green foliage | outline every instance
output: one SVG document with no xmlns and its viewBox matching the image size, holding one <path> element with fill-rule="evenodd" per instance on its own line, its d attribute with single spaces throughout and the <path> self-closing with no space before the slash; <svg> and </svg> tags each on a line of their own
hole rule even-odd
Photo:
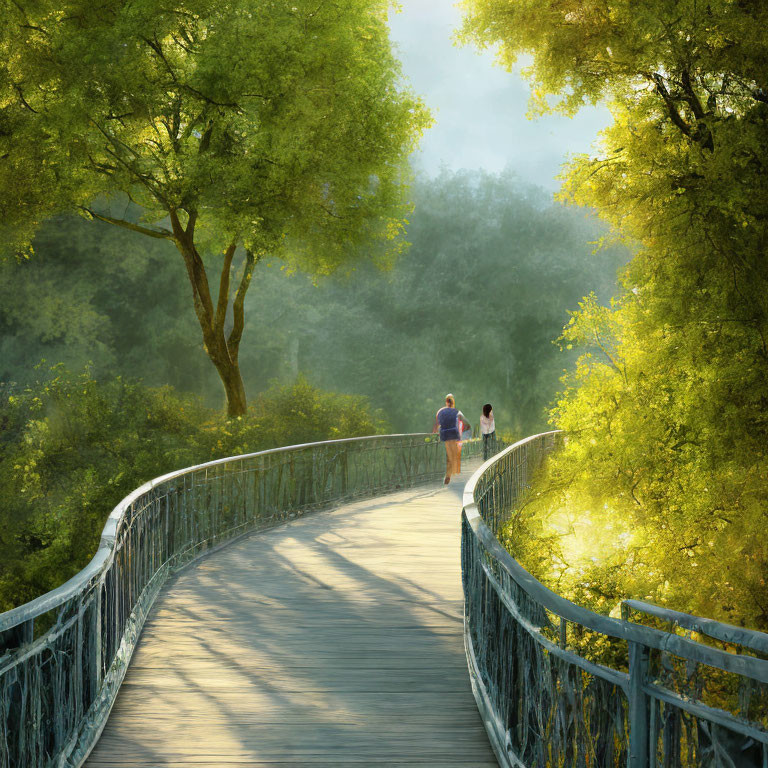
<svg viewBox="0 0 768 768">
<path fill-rule="evenodd" d="M 113 0 L 99 6 L 77 0 L 3 4 L 1 106 L 4 191 L 18 190 L 6 200 L 6 224 L 39 218 L 34 200 L 52 201 L 46 205 L 89 207 L 98 196 L 122 191 L 138 203 L 148 224 L 161 221 L 174 212 L 185 219 L 196 216 L 201 240 L 214 252 L 224 249 L 236 236 L 253 250 L 274 249 L 288 236 L 300 239 L 308 234 L 315 245 L 326 233 L 325 248 L 309 257 L 326 270 L 342 252 L 329 248 L 358 242 L 364 229 L 375 228 L 390 237 L 402 226 L 399 193 L 412 143 L 427 121 L 424 109 L 402 86 L 398 64 L 391 54 L 386 21 L 387 4 L 378 0 L 338 2 L 322 6 L 300 0 L 292 4 L 201 0 L 183 4 Z"/>
<path fill-rule="evenodd" d="M 401 235 L 409 209 L 403 195 L 410 175 L 407 159 L 429 119 L 424 106 L 406 89 L 388 40 L 387 0 L 346 0 L 325 4 L 299 0 L 291 4 L 236 0 L 194 0 L 190 3 L 112 0 L 97 6 L 80 0 L 29 2 L 1 0 L 4 24 L 0 30 L 0 185 L 2 250 L 31 251 L 31 235 L 52 213 L 73 212 L 174 244 L 182 257 L 206 351 L 224 386 L 230 416 L 245 413 L 246 397 L 237 359 L 243 331 L 243 302 L 257 262 L 267 253 L 313 273 L 326 274 L 358 258 L 364 244 L 378 261 L 387 262 L 405 246 Z M 212 291 L 205 262 L 216 265 L 218 292 Z M 142 213 L 138 221 L 123 210 L 129 199 Z"/>
<path fill-rule="evenodd" d="M 166 472 L 212 459 L 289 444 L 372 434 L 387 429 L 380 416 L 372 413 L 365 398 L 321 392 L 302 379 L 294 385 L 277 387 L 262 394 L 245 417 L 225 421 L 195 400 L 168 387 L 152 388 L 119 377 L 104 381 L 95 380 L 89 371 L 75 377 L 57 365 L 46 378 L 24 389 L 7 389 L 0 399 L 0 486 L 3 490 L 2 524 L 0 528 L 0 613 L 60 585 L 83 567 L 95 552 L 106 517 L 118 501 L 143 482 Z"/>
<path fill-rule="evenodd" d="M 3 489 L 3 523 L 0 543 L 2 570 L 0 574 L 0 610 L 4 610 L 57 586 L 78 571 L 95 552 L 101 528 L 113 506 L 138 484 L 174 467 L 194 463 L 193 440 L 197 431 L 194 425 L 201 415 L 192 402 L 181 400 L 168 389 L 148 390 L 120 378 L 101 385 L 87 373 L 72 378 L 58 368 L 52 378 L 26 390 L 6 395 L 0 405 L 3 424 L 0 463 L 0 483 Z"/>
<path fill-rule="evenodd" d="M 531 506 L 523 521 L 531 535 L 557 538 L 557 544 L 534 569 L 547 579 L 555 578 L 586 603 L 614 608 L 622 597 L 637 597 L 726 621 L 765 628 L 768 624 L 765 582 L 768 565 L 768 545 L 764 535 L 768 494 L 768 466 L 765 437 L 753 436 L 766 418 L 760 395 L 762 384 L 748 362 L 744 335 L 727 326 L 728 333 L 710 334 L 709 344 L 698 333 L 688 340 L 663 331 L 650 338 L 638 313 L 643 305 L 634 297 L 609 310 L 588 299 L 564 333 L 564 341 L 589 347 L 565 381 L 567 388 L 553 413 L 553 421 L 570 435 L 566 448 L 550 462 L 549 475 L 541 483 L 546 492 Z M 527 538 L 521 528 L 513 537 Z M 579 554 L 568 558 L 563 549 Z"/>
<path fill-rule="evenodd" d="M 530 73 L 542 109 L 550 96 L 568 113 L 584 102 L 607 98 L 614 116 L 596 156 L 573 159 L 562 195 L 575 203 L 592 206 L 639 250 L 623 274 L 621 296 L 609 309 L 588 298 L 565 331 L 563 342 L 584 350 L 553 413 L 553 421 L 569 433 L 568 447 L 550 465 L 551 492 L 531 511 L 533 531 L 550 513 L 604 531 L 599 548 L 592 543 L 591 561 L 569 567 L 570 588 L 583 595 L 602 589 L 608 606 L 628 594 L 737 623 L 768 627 L 766 513 L 768 506 L 768 274 L 765 245 L 768 240 L 768 60 L 764 33 L 768 7 L 757 3 L 654 1 L 637 6 L 611 0 L 585 3 L 467 0 L 466 38 L 500 46 L 502 60 L 509 65 L 520 53 L 534 51 Z M 613 536 L 630 534 L 614 549 Z M 551 573 L 557 554 L 541 571 Z"/>
<path fill-rule="evenodd" d="M 183 284 L 184 266 L 169 243 L 140 237 L 102 223 L 89 223 L 78 217 L 60 216 L 44 224 L 34 240 L 35 258 L 0 263 L 0 381 L 33 385 L 39 375 L 33 366 L 42 359 L 64 363 L 69 369 L 78 370 L 89 364 L 96 378 L 118 375 L 140 378 L 151 386 L 168 384 L 188 392 L 216 392 L 210 403 L 217 406 L 221 403 L 214 371 L 210 377 L 189 298 L 189 288 Z"/>
<path fill-rule="evenodd" d="M 211 430 L 210 438 L 215 440 L 213 454 L 231 456 L 253 451 L 256 444 L 261 449 L 311 442 L 388 433 L 388 423 L 380 411 L 372 412 L 366 397 L 323 391 L 313 387 L 303 374 L 292 384 L 276 384 L 266 391 L 259 394 L 250 408 L 246 418 L 228 420 L 224 426 L 215 422 L 204 429 Z"/>
<path fill-rule="evenodd" d="M 566 362 L 552 343 L 567 316 L 565 310 L 590 288 L 607 298 L 615 289 L 615 272 L 628 256 L 621 246 L 594 250 L 605 230 L 584 210 L 569 210 L 553 202 L 543 190 L 525 185 L 510 172 L 496 176 L 479 172 L 462 172 L 420 181 L 413 191 L 416 208 L 409 231 L 412 249 L 392 273 L 385 290 L 367 291 L 366 305 L 384 333 L 380 344 L 368 352 L 368 369 L 386 383 L 375 396 L 370 388 L 358 389 L 385 405 L 388 414 L 407 409 L 403 429 L 430 423 L 446 391 L 452 391 L 473 425 L 478 423 L 483 402 L 493 403 L 498 427 L 524 434 L 545 424 L 545 407 L 556 391 L 557 380 Z M 360 334 L 360 327 L 350 322 L 349 328 Z"/>
</svg>

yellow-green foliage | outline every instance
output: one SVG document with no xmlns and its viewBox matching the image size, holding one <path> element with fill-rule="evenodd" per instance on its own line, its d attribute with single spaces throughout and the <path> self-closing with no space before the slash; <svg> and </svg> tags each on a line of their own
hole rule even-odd
<svg viewBox="0 0 768 768">
<path fill-rule="evenodd" d="M 386 430 L 386 424 L 370 408 L 366 398 L 320 391 L 301 378 L 293 385 L 276 387 L 261 395 L 245 417 L 226 420 L 191 397 L 181 395 L 169 387 L 153 388 L 121 378 L 98 382 L 87 372 L 75 377 L 57 366 L 49 377 L 21 391 L 0 393 L 0 486 L 4 490 L 0 512 L 0 613 L 63 583 L 85 565 L 95 551 L 107 515 L 122 497 L 146 481 L 169 471 L 224 456 L 310 441 L 367 435 Z"/>
<path fill-rule="evenodd" d="M 622 597 L 635 597 L 727 621 L 765 627 L 768 623 L 765 579 L 768 566 L 768 543 L 764 534 L 768 504 L 768 463 L 763 446 L 748 433 L 762 422 L 761 389 L 749 393 L 749 371 L 743 371 L 742 338 L 734 343 L 732 360 L 690 360 L 699 356 L 702 342 L 669 351 L 661 333 L 655 342 L 638 330 L 643 327 L 635 316 L 643 305 L 636 297 L 609 310 L 585 299 L 562 340 L 590 347 L 579 359 L 576 370 L 564 378 L 567 388 L 553 412 L 553 421 L 570 436 L 536 485 L 541 495 L 532 498 L 509 535 L 510 546 L 538 576 L 591 607 L 615 612 Z M 719 338 L 716 347 L 722 347 L 730 336 Z"/>
<path fill-rule="evenodd" d="M 167 217 L 177 215 L 204 254 L 217 254 L 233 241 L 274 255 L 287 240 L 315 247 L 302 262 L 313 271 L 326 272 L 356 254 L 347 246 L 374 239 L 394 240 L 403 227 L 408 208 L 401 196 L 408 175 L 407 158 L 430 118 L 420 101 L 409 92 L 391 50 L 387 27 L 388 4 L 380 0 L 343 0 L 327 4 L 296 0 L 290 3 L 267 3 L 254 0 L 198 0 L 171 2 L 110 0 L 98 7 L 82 0 L 44 0 L 32 4 L 0 0 L 3 25 L 0 34 L 0 181 L 4 201 L 1 225 L 11 245 L 29 245 L 28 233 L 50 213 L 79 210 L 90 219 L 92 206 L 103 209 L 104 197 L 123 192 L 143 209 L 143 228 L 133 223 L 133 230 L 179 239 L 179 230 L 168 231 Z"/>
<path fill-rule="evenodd" d="M 366 397 L 321 391 L 310 384 L 305 377 L 300 375 L 294 384 L 273 386 L 269 391 L 259 394 L 250 408 L 247 417 L 228 420 L 222 423 L 220 419 L 205 424 L 203 428 L 213 442 L 212 454 L 235 455 L 256 450 L 323 440 L 339 439 L 388 432 L 388 423 L 380 412 L 372 412 Z"/>
<path fill-rule="evenodd" d="M 588 296 L 564 332 L 563 343 L 584 350 L 575 369 L 565 377 L 565 391 L 553 412 L 553 421 L 570 435 L 564 451 L 551 462 L 543 493 L 525 512 L 511 544 L 525 549 L 527 536 L 545 536 L 555 557 L 523 552 L 534 569 L 593 606 L 610 610 L 627 594 L 734 622 L 768 628 L 768 543 L 765 532 L 768 521 L 768 216 L 768 40 L 765 35 L 768 5 L 662 0 L 631 4 L 616 0 L 515 0 L 466 0 L 465 36 L 485 44 L 499 44 L 501 60 L 509 65 L 522 52 L 533 52 L 532 78 L 538 107 L 573 111 L 584 102 L 608 101 L 614 122 L 603 134 L 595 156 L 574 158 L 566 175 L 563 198 L 595 208 L 638 253 L 622 275 L 622 294 L 607 308 Z"/>
</svg>

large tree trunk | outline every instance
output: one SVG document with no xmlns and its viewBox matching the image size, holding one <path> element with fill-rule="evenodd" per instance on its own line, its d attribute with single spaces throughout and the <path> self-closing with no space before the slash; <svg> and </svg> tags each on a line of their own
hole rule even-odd
<svg viewBox="0 0 768 768">
<path fill-rule="evenodd" d="M 223 384 L 226 396 L 227 410 L 228 417 L 236 417 L 244 415 L 247 409 L 247 403 L 244 385 L 237 360 L 235 360 L 228 365 L 223 366 L 215 365 Z"/>
<path fill-rule="evenodd" d="M 244 416 L 248 408 L 244 385 L 239 367 L 239 346 L 244 326 L 244 299 L 250 283 L 256 259 L 252 251 L 246 249 L 246 257 L 238 288 L 232 305 L 233 325 L 227 336 L 224 329 L 230 296 L 230 275 L 237 242 L 233 241 L 224 253 L 216 305 L 212 301 L 206 270 L 194 243 L 194 228 L 196 217 L 191 214 L 186 228 L 182 226 L 178 216 L 172 212 L 171 217 L 175 242 L 184 260 L 193 295 L 194 308 L 201 328 L 205 350 L 219 374 L 225 392 L 228 417 Z"/>
</svg>

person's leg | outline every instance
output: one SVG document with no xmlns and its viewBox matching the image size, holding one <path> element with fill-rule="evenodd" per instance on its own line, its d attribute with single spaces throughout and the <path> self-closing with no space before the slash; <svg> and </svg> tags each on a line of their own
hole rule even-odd
<svg viewBox="0 0 768 768">
<path fill-rule="evenodd" d="M 456 464 L 457 462 L 456 457 L 458 449 L 458 444 L 456 440 L 445 440 L 446 453 L 447 467 L 446 471 L 445 482 L 448 483 L 452 475 L 457 473 Z"/>
<path fill-rule="evenodd" d="M 461 445 L 457 440 L 456 444 L 455 457 L 455 474 L 460 474 L 461 470 Z"/>
<path fill-rule="evenodd" d="M 483 459 L 485 462 L 489 457 L 489 441 L 490 435 L 486 434 L 482 434 L 483 444 Z"/>
</svg>

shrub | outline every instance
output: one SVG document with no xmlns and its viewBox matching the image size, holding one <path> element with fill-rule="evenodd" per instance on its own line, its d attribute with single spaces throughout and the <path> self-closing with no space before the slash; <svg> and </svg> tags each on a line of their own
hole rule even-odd
<svg viewBox="0 0 768 768">
<path fill-rule="evenodd" d="M 88 371 L 76 376 L 56 365 L 40 382 L 21 390 L 6 386 L 0 393 L 0 487 L 3 501 L 0 510 L 0 611 L 4 611 L 54 588 L 76 574 L 96 552 L 102 527 L 111 509 L 129 492 L 151 478 L 173 470 L 212 459 L 296 443 L 385 432 L 385 422 L 371 410 L 365 398 L 319 391 L 300 377 L 294 385 L 276 387 L 259 396 L 247 416 L 227 421 L 192 397 L 185 396 L 168 387 L 152 388 L 120 377 L 105 381 L 95 380 Z"/>
</svg>

